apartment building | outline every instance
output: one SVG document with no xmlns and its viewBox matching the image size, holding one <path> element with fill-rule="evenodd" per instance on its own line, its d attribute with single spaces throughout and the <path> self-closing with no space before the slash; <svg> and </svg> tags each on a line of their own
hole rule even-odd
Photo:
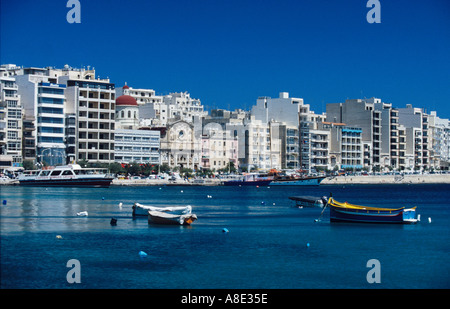
<svg viewBox="0 0 450 309">
<path fill-rule="evenodd" d="M 73 156 L 77 161 L 82 160 L 86 160 L 95 162 L 108 163 L 114 162 L 114 141 L 115 119 L 115 85 L 107 79 L 103 79 L 95 78 L 95 71 L 91 70 L 66 68 L 56 73 L 60 82 L 65 82 L 67 86 L 66 93 L 66 113 L 73 115 L 76 124 L 75 127 L 76 132 L 75 137 L 76 141 Z"/>
<path fill-rule="evenodd" d="M 8 76 L 7 72 L 3 70 L 0 70 L 0 156 L 2 157 L 0 160 L 0 165 L 11 169 L 16 169 L 22 166 L 22 114 L 22 109 L 20 97 L 18 94 L 18 88 L 14 78 Z"/>
<path fill-rule="evenodd" d="M 26 135 L 27 147 L 33 144 L 32 139 L 35 135 L 35 151 L 36 163 L 52 166 L 66 164 L 65 125 L 65 95 L 66 85 L 57 83 L 56 79 L 47 75 L 48 73 L 47 69 L 37 68 L 25 68 L 15 78 L 21 98 L 24 111 L 24 116 L 27 121 Z M 35 128 L 35 133 L 33 137 L 33 128 Z"/>
<path fill-rule="evenodd" d="M 349 126 L 361 128 L 361 134 L 364 150 L 363 166 L 371 170 L 377 170 L 390 168 L 399 168 L 400 156 L 399 133 L 398 129 L 399 123 L 399 117 L 398 110 L 392 107 L 392 103 L 385 103 L 377 98 L 371 98 L 369 99 L 357 99 L 347 100 L 343 103 L 333 103 L 327 104 L 326 111 L 326 117 L 328 122 L 345 123 Z"/>
<path fill-rule="evenodd" d="M 429 133 L 428 114 L 424 112 L 422 108 L 413 108 L 411 104 L 407 104 L 405 108 L 398 108 L 399 114 L 399 124 L 403 125 L 406 129 L 406 133 L 410 135 L 409 142 L 409 148 L 413 147 L 414 151 L 414 169 L 418 170 L 427 169 L 432 166 L 431 165 L 430 149 L 432 149 L 432 136 L 430 131 Z"/>
<path fill-rule="evenodd" d="M 280 92 L 278 98 L 273 98 L 265 96 L 258 98 L 256 103 L 251 110 L 251 115 L 257 120 L 267 124 L 272 123 L 278 123 L 278 130 L 273 130 L 273 132 L 277 132 L 279 137 L 281 137 L 280 144 L 281 155 L 279 168 L 296 169 L 300 168 L 301 164 L 301 148 L 302 148 L 299 129 L 301 116 L 309 112 L 309 105 L 305 105 L 302 98 L 290 98 L 288 92 Z M 272 166 L 279 164 L 274 162 L 271 158 Z M 273 150 L 270 156 L 274 157 Z"/>
<path fill-rule="evenodd" d="M 230 163 L 233 163 L 234 167 L 238 168 L 239 164 L 238 159 L 238 137 L 232 136 L 229 131 L 223 130 L 221 125 L 217 123 L 208 123 L 203 128 L 203 132 L 201 138 L 201 167 L 205 169 L 217 170 L 226 168 L 230 166 Z"/>
<path fill-rule="evenodd" d="M 449 166 L 450 158 L 450 123 L 449 119 L 443 119 L 437 116 L 436 111 L 431 111 L 428 117 L 429 123 L 429 127 L 428 127 L 432 142 L 431 143 L 430 154 L 431 160 L 430 165 L 435 169 L 444 169 L 448 170 Z"/>
<path fill-rule="evenodd" d="M 201 118 L 206 117 L 208 113 L 206 112 L 200 100 L 192 98 L 188 92 L 170 93 L 169 95 L 161 96 L 156 96 L 153 89 L 134 89 L 130 87 L 121 91 L 125 94 L 128 94 L 136 99 L 139 105 L 141 121 L 140 123 L 142 126 L 157 127 L 165 127 L 171 122 L 181 120 L 192 123 L 195 117 Z"/>
</svg>

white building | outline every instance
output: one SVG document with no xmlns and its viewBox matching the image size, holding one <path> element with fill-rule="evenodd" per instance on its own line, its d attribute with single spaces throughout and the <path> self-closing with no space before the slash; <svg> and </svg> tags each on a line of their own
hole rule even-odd
<svg viewBox="0 0 450 309">
<path fill-rule="evenodd" d="M 201 166 L 201 140 L 202 130 L 200 121 L 194 119 L 193 123 L 180 120 L 168 123 L 166 129 L 165 127 L 161 134 L 161 146 L 160 150 L 161 158 L 161 164 L 166 164 L 171 168 L 188 168 L 195 171 Z"/>
<path fill-rule="evenodd" d="M 143 130 L 115 129 L 115 162 L 122 163 L 128 163 L 135 162 L 139 163 L 160 164 L 160 157 L 159 153 L 160 147 L 160 131 Z"/>
<path fill-rule="evenodd" d="M 428 129 L 428 114 L 425 113 L 422 108 L 413 108 L 411 104 L 407 104 L 405 108 L 398 108 L 398 118 L 399 124 L 405 127 L 407 137 L 406 146 L 409 151 L 414 150 L 415 167 L 416 170 L 420 170 L 431 167 L 430 154 L 430 150 L 432 147 L 431 135 Z"/>
<path fill-rule="evenodd" d="M 65 69 L 51 72 L 51 73 L 59 76 L 58 80 L 67 84 L 66 97 L 67 101 L 66 108 L 66 113 L 73 115 L 76 123 L 76 133 L 75 152 L 69 155 L 74 157 L 76 161 L 83 160 L 94 162 L 109 163 L 114 162 L 114 140 L 115 118 L 115 85 L 106 79 L 95 78 L 95 70 L 73 69 L 66 66 Z"/>
<path fill-rule="evenodd" d="M 14 78 L 8 76 L 7 72 L 0 68 L 0 155 L 4 159 L 0 159 L 1 162 L 5 162 L 4 165 L 10 166 L 10 169 L 19 169 L 22 165 L 22 108 L 20 98 L 18 94 L 18 88 Z"/>
<path fill-rule="evenodd" d="M 238 137 L 231 136 L 230 132 L 226 130 L 223 130 L 221 124 L 210 122 L 203 127 L 203 133 L 201 139 L 202 146 L 201 153 L 202 158 L 201 161 L 201 167 L 205 169 L 217 170 L 226 168 L 230 166 L 230 163 L 233 163 L 235 168 L 237 169 L 239 165 L 238 158 Z"/>
<path fill-rule="evenodd" d="M 429 131 L 431 134 L 432 143 L 430 151 L 432 152 L 430 155 L 432 161 L 431 163 L 434 168 L 448 169 L 450 161 L 450 123 L 449 119 L 442 119 L 437 116 L 436 111 L 432 111 L 428 117 L 429 121 Z"/>
<path fill-rule="evenodd" d="M 281 138 L 280 142 L 280 152 L 279 150 L 281 165 L 276 168 L 298 169 L 300 166 L 300 153 L 301 149 L 300 138 L 300 131 L 299 131 L 301 115 L 309 112 L 309 105 L 305 105 L 302 98 L 290 98 L 288 92 L 280 92 L 279 98 L 263 97 L 259 97 L 255 106 L 252 107 L 251 114 L 255 119 L 267 124 L 272 123 L 278 123 L 278 130 L 273 130 L 270 132 L 278 134 L 277 139 Z M 273 168 L 277 165 L 271 159 Z M 271 157 L 273 158 L 274 152 L 272 151 Z"/>
<path fill-rule="evenodd" d="M 25 118 L 33 119 L 36 130 L 36 158 L 37 162 L 53 166 L 66 163 L 66 151 L 64 126 L 65 112 L 65 95 L 66 85 L 57 83 L 56 79 L 47 75 L 48 73 L 47 69 L 37 68 L 23 68 L 23 75 L 19 75 L 15 76 L 16 81 L 24 110 Z"/>
</svg>

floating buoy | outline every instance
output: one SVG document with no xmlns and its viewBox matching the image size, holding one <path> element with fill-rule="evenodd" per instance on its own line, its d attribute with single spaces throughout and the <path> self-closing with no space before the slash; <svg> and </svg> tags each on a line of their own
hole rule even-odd
<svg viewBox="0 0 450 309">
<path fill-rule="evenodd" d="M 227 228 L 223 228 L 222 231 L 224 233 L 228 233 L 229 231 Z"/>
<path fill-rule="evenodd" d="M 263 201 L 260 203 L 263 205 L 266 203 Z"/>
<path fill-rule="evenodd" d="M 428 222 L 431 223 L 432 222 L 431 217 L 428 217 Z"/>
<path fill-rule="evenodd" d="M 86 211 L 81 211 L 83 212 L 78 212 L 77 215 L 80 216 L 88 216 L 88 212 Z"/>
<path fill-rule="evenodd" d="M 3 200 L 3 205 L 6 205 L 7 204 L 7 200 Z"/>
<path fill-rule="evenodd" d="M 117 219 L 113 218 L 111 218 L 110 225 L 112 226 L 116 226 L 117 224 Z"/>
<path fill-rule="evenodd" d="M 103 200 L 106 198 L 102 197 L 102 201 Z"/>
<path fill-rule="evenodd" d="M 274 206 L 277 204 L 273 203 Z"/>
<path fill-rule="evenodd" d="M 182 190 L 179 192 L 183 193 L 183 190 Z"/>
<path fill-rule="evenodd" d="M 309 242 L 305 245 L 308 247 L 310 247 L 310 243 Z"/>
<path fill-rule="evenodd" d="M 140 251 L 139 254 L 139 255 L 141 258 L 146 257 L 147 257 L 148 254 L 145 252 L 144 251 Z"/>
<path fill-rule="evenodd" d="M 58 239 L 62 239 L 62 236 L 60 235 L 56 235 L 57 240 Z"/>
</svg>

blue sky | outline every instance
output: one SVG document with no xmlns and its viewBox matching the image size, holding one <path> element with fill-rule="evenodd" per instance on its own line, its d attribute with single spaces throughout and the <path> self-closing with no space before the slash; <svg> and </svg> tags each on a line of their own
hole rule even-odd
<svg viewBox="0 0 450 309">
<path fill-rule="evenodd" d="M 1 30 L 0 62 L 28 66 L 80 67 L 89 65 L 95 68 L 100 77 L 109 77 L 119 88 L 126 82 L 134 88 L 152 88 L 159 94 L 181 91 L 188 91 L 208 108 L 250 108 L 259 96 L 277 97 L 280 91 L 288 91 L 292 97 L 301 97 L 315 112 L 324 112 L 326 103 L 341 102 L 348 98 L 378 97 L 398 107 L 403 107 L 407 104 L 437 111 L 441 118 L 450 118 L 450 1 L 444 0 L 381 0 L 381 24 L 369 24 L 366 20 L 367 0 L 317 0 L 313 1 L 293 0 L 165 0 L 125 1 L 81 0 L 81 24 L 69 24 L 66 20 L 67 0 L 1 0 Z"/>
</svg>

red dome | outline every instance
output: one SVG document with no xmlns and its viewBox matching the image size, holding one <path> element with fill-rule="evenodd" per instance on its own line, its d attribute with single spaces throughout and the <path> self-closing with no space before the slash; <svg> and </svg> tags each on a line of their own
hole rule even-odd
<svg viewBox="0 0 450 309">
<path fill-rule="evenodd" d="M 136 106 L 138 105 L 136 99 L 131 96 L 127 95 L 121 95 L 123 96 L 119 96 L 116 100 L 116 106 L 128 105 L 132 106 Z"/>
<path fill-rule="evenodd" d="M 127 85 L 125 85 L 121 88 L 124 89 L 129 89 L 129 86 Z"/>
</svg>

